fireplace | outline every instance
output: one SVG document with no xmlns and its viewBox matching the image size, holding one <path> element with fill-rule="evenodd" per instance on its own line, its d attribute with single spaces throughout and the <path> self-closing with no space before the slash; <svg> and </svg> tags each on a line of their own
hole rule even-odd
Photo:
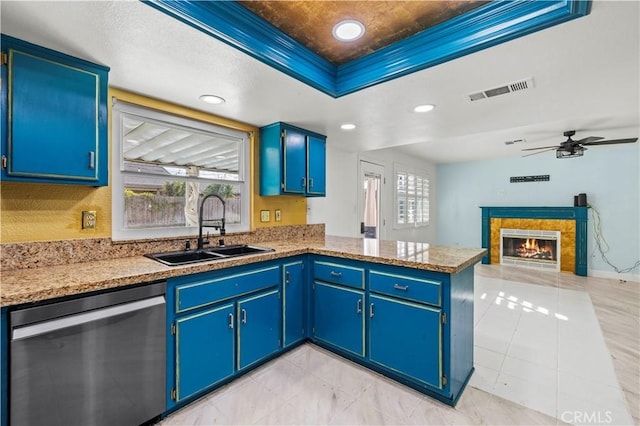
<svg viewBox="0 0 640 426">
<path fill-rule="evenodd" d="M 532 207 L 522 206 L 482 206 L 482 247 L 487 249 L 488 253 L 482 260 L 482 264 L 501 264 L 501 247 L 502 241 L 500 229 L 518 229 L 552 231 L 558 231 L 560 235 L 556 252 L 561 271 L 570 272 L 580 276 L 587 276 L 588 265 L 587 238 L 587 229 L 588 207 L 544 207 L 536 206 Z"/>
<path fill-rule="evenodd" d="M 526 229 L 510 229 L 502 228 L 500 231 L 500 264 L 560 271 L 560 244 L 561 240 L 559 231 L 534 230 Z"/>
</svg>

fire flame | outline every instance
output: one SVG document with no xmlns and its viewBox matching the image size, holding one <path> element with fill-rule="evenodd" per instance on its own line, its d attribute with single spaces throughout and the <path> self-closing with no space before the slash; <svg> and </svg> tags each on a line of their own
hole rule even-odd
<svg viewBox="0 0 640 426">
<path fill-rule="evenodd" d="M 554 256 L 552 250 L 548 247 L 544 246 L 541 248 L 535 238 L 527 238 L 516 251 L 519 256 L 522 257 L 532 258 L 535 257 L 547 257 L 553 260 Z"/>
<path fill-rule="evenodd" d="M 526 239 L 526 241 L 524 245 L 524 248 L 528 250 L 532 250 L 539 251 L 539 247 L 536 240 L 536 239 L 531 238 L 533 239 Z"/>
</svg>

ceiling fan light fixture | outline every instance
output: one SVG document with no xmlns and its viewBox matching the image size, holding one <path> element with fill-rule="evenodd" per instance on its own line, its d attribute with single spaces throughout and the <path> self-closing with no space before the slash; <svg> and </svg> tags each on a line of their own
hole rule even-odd
<svg viewBox="0 0 640 426">
<path fill-rule="evenodd" d="M 419 105 L 415 107 L 414 107 L 413 111 L 418 113 L 429 112 L 435 109 L 435 105 L 429 104 L 422 104 L 424 105 Z"/>
<path fill-rule="evenodd" d="M 206 103 L 213 104 L 222 104 L 226 102 L 226 100 L 220 96 L 208 94 L 204 94 L 199 97 L 200 100 Z"/>
<path fill-rule="evenodd" d="M 336 24 L 333 28 L 332 33 L 335 38 L 340 41 L 354 41 L 360 38 L 364 35 L 365 31 L 364 25 L 360 22 L 356 20 L 345 20 Z"/>
<path fill-rule="evenodd" d="M 560 149 L 556 150 L 556 158 L 560 159 L 571 158 L 580 157 L 584 155 L 585 148 L 581 146 L 575 146 L 574 148 L 570 150 L 566 150 Z"/>
</svg>

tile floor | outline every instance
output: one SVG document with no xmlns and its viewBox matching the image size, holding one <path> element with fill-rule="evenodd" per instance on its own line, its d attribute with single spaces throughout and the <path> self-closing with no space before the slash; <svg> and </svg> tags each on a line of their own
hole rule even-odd
<svg viewBox="0 0 640 426">
<path fill-rule="evenodd" d="M 476 284 L 474 363 L 477 369 L 470 385 L 562 420 L 573 419 L 577 413 L 598 420 L 591 423 L 633 424 L 623 391 L 617 379 L 611 355 L 606 344 L 588 292 L 548 286 L 541 286 L 501 279 L 478 277 Z"/>
<path fill-rule="evenodd" d="M 478 265 L 476 269 L 475 316 L 475 374 L 456 407 L 449 407 L 313 345 L 306 344 L 274 360 L 167 417 L 159 425 L 271 424 L 364 425 L 391 424 L 423 425 L 508 424 L 532 425 L 575 424 L 638 424 L 639 375 L 638 340 L 640 302 L 638 284 L 489 265 Z"/>
</svg>

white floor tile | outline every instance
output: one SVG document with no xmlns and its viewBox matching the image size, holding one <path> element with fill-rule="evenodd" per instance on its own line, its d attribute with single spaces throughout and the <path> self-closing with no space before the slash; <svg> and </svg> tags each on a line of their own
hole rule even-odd
<svg viewBox="0 0 640 426">
<path fill-rule="evenodd" d="M 239 385 L 234 385 L 230 386 L 222 392 L 214 392 L 207 400 L 218 409 L 221 414 L 222 423 L 233 424 L 252 424 L 284 404 L 285 400 L 279 395 L 271 391 L 264 386 L 251 380 L 247 380 Z"/>
<path fill-rule="evenodd" d="M 474 348 L 474 366 L 481 366 L 489 368 L 495 370 L 500 370 L 505 357 L 504 353 L 496 352 L 476 345 Z"/>
<path fill-rule="evenodd" d="M 302 424 L 320 424 L 324 425 L 329 424 L 337 412 L 345 410 L 351 404 L 355 401 L 355 397 L 330 385 L 314 376 L 309 374 L 305 378 L 296 388 L 296 394 L 286 404 L 293 407 L 292 416 Z"/>
<path fill-rule="evenodd" d="M 560 372 L 559 377 L 558 416 L 568 416 L 567 412 L 595 413 L 604 418 L 606 414 L 614 420 L 610 424 L 631 424 L 632 420 L 629 414 L 622 391 L 617 387 L 608 386 L 588 379 L 583 376 L 577 376 L 567 373 Z M 584 420 L 589 418 L 589 414 L 584 414 Z"/>
<path fill-rule="evenodd" d="M 407 387 L 380 378 L 376 380 L 362 392 L 358 399 L 359 401 L 369 405 L 373 409 L 377 409 L 387 416 L 396 420 L 401 423 L 406 423 L 409 417 L 422 401 L 424 397 Z"/>
<path fill-rule="evenodd" d="M 310 372 L 321 380 L 354 397 L 359 397 L 365 389 L 369 386 L 376 380 L 376 375 L 363 367 L 345 360 L 337 359 L 332 359 L 325 363 L 318 369 Z"/>
<path fill-rule="evenodd" d="M 608 401 L 592 401 L 581 397 L 577 395 L 563 393 L 561 392 L 558 396 L 557 418 L 562 421 L 576 425 L 614 425 L 618 426 L 627 425 L 634 425 L 633 420 L 629 414 L 626 406 Z"/>
<path fill-rule="evenodd" d="M 494 370 L 490 368 L 481 366 L 482 365 L 476 365 L 475 370 L 470 380 L 469 385 L 487 392 L 492 393 L 498 377 L 499 375 L 499 370 Z"/>
<path fill-rule="evenodd" d="M 498 377 L 496 384 L 492 393 L 501 397 L 520 404 L 532 409 L 551 416 L 556 416 L 557 392 L 555 383 L 546 385 L 544 384 L 538 384 L 531 381 L 527 381 L 505 373 L 501 373 Z"/>
<path fill-rule="evenodd" d="M 506 356 L 500 372 L 515 377 L 524 381 L 546 386 L 551 387 L 555 387 L 558 379 L 558 371 L 554 368 L 549 368 L 543 365 L 533 362 L 518 359 Z"/>
<path fill-rule="evenodd" d="M 382 412 L 373 408 L 368 404 L 362 400 L 358 399 L 344 409 L 337 411 L 333 419 L 329 424 L 334 425 L 396 425 L 400 424 L 397 419 L 393 418 Z"/>
</svg>

